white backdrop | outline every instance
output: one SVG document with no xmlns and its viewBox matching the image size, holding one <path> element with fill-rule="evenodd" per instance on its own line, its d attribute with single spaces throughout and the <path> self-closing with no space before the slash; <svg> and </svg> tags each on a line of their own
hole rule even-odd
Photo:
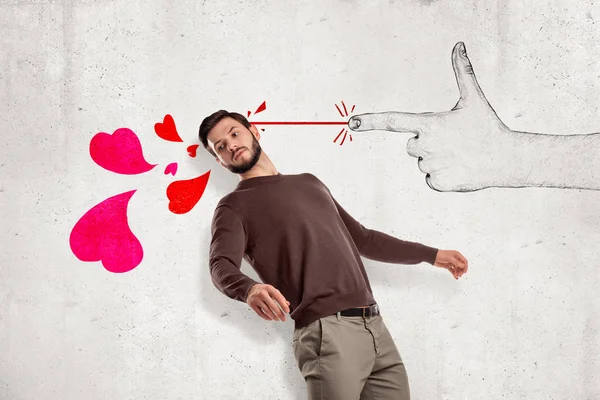
<svg viewBox="0 0 600 400">
<path fill-rule="evenodd" d="M 343 121 L 333 104 L 356 104 L 355 113 L 395 110 L 415 112 L 449 110 L 459 97 L 449 54 L 456 41 L 464 41 L 480 85 L 501 119 L 514 130 L 559 133 L 599 132 L 600 78 L 598 67 L 600 6 L 568 1 L 501 2 L 410 0 L 370 1 L 241 2 L 32 1 L 0 0 L 0 306 L 0 398 L 10 400 L 43 399 L 304 399 L 304 385 L 290 349 L 293 324 L 262 321 L 244 304 L 226 298 L 212 286 L 207 265 L 211 218 L 216 202 L 236 185 L 236 177 L 222 168 L 201 148 L 193 159 L 185 147 L 198 142 L 197 129 L 203 117 L 221 108 L 244 113 L 266 101 L 267 109 L 254 118 L 258 121 Z M 409 135 L 378 131 L 353 134 L 353 142 L 333 143 L 340 126 L 266 126 L 261 143 L 281 173 L 311 172 L 327 184 L 340 203 L 365 226 L 437 247 L 460 250 L 470 261 L 470 271 L 459 281 L 431 265 L 405 266 L 365 261 L 376 298 L 406 364 L 414 399 L 600 399 L 600 309 L 599 290 L 600 191 L 536 188 L 490 189 L 469 193 L 442 193 L 431 190 L 405 148 Z M 73 226 L 91 207 L 112 196 L 136 189 L 127 210 L 128 223 L 144 249 L 143 261 L 128 273 L 109 273 L 100 262 L 80 262 L 68 244 Z M 112 133 L 123 126 L 136 132 L 147 161 L 159 166 L 140 175 L 120 175 L 97 166 L 88 153 L 91 139 L 99 132 Z M 190 213 L 177 215 L 169 211 L 165 190 L 172 181 L 198 177 L 211 170 L 205 193 Z M 184 144 L 160 140 L 153 127 L 171 113 Z M 171 161 L 180 165 L 175 177 L 162 173 Z"/>
</svg>

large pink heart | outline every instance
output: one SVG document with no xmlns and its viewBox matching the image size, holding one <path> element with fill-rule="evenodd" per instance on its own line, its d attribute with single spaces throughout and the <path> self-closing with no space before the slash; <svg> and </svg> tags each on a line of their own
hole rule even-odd
<svg viewBox="0 0 600 400">
<path fill-rule="evenodd" d="M 119 128 L 112 135 L 104 132 L 97 133 L 91 140 L 89 149 L 91 158 L 101 167 L 116 173 L 130 175 L 144 173 L 154 168 L 157 164 L 149 164 L 144 158 L 140 141 L 136 134 L 131 130 L 127 128 Z"/>
<path fill-rule="evenodd" d="M 111 272 L 118 273 L 128 272 L 138 266 L 143 258 L 143 250 L 139 241 L 129 227 L 127 217 L 127 209 L 129 201 L 137 190 L 133 190 L 109 198 L 96 205 L 84 214 L 75 225 L 70 236 L 70 247 L 75 256 L 80 260 L 86 262 L 92 262 L 101 261 L 105 269 Z"/>
</svg>

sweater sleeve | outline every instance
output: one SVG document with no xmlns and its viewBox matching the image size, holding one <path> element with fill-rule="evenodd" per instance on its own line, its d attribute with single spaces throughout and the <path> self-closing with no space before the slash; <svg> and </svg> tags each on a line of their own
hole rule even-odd
<svg viewBox="0 0 600 400">
<path fill-rule="evenodd" d="M 221 205 L 216 208 L 214 215 L 211 228 L 212 236 L 210 247 L 209 262 L 209 267 L 212 281 L 216 288 L 229 297 L 237 301 L 245 302 L 249 290 L 253 285 L 258 283 L 240 271 L 242 259 L 245 251 L 246 243 L 246 233 L 241 218 L 230 207 Z"/>
<path fill-rule="evenodd" d="M 332 196 L 338 211 L 343 221 L 355 243 L 361 255 L 369 259 L 382 262 L 401 264 L 418 264 L 422 262 L 426 262 L 433 265 L 437 255 L 438 249 L 419 243 L 402 240 L 389 235 L 382 232 L 366 228 L 356 220 L 347 212 L 340 205 Z"/>
</svg>

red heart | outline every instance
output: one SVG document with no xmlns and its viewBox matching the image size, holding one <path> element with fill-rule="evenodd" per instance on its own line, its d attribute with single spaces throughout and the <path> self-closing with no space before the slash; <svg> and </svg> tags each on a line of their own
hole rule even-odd
<svg viewBox="0 0 600 400">
<path fill-rule="evenodd" d="M 200 146 L 198 144 L 194 144 L 187 147 L 187 150 L 190 157 L 196 157 L 197 148 Z"/>
<path fill-rule="evenodd" d="M 193 179 L 172 182 L 166 189 L 166 193 L 169 200 L 169 210 L 176 214 L 184 214 L 190 211 L 200 199 L 204 192 L 210 175 L 210 170 L 205 174 Z"/>
<path fill-rule="evenodd" d="M 156 134 L 161 138 L 168 141 L 175 142 L 183 142 L 183 141 L 178 134 L 174 121 L 171 115 L 167 114 L 164 118 L 162 123 L 155 123 L 154 127 Z"/>
</svg>

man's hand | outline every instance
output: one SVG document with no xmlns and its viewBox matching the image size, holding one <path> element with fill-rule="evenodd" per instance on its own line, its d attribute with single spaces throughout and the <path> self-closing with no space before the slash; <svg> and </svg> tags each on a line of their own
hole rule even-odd
<svg viewBox="0 0 600 400">
<path fill-rule="evenodd" d="M 246 303 L 262 318 L 266 320 L 274 320 L 285 321 L 286 319 L 284 312 L 289 314 L 290 310 L 289 307 L 290 303 L 284 297 L 279 290 L 272 286 L 267 284 L 255 284 L 250 289 L 246 299 Z"/>
<path fill-rule="evenodd" d="M 463 274 L 467 272 L 468 268 L 468 261 L 462 254 L 457 251 L 453 250 L 438 250 L 438 252 L 433 266 L 444 268 L 451 272 L 455 279 L 460 278 Z"/>
</svg>

